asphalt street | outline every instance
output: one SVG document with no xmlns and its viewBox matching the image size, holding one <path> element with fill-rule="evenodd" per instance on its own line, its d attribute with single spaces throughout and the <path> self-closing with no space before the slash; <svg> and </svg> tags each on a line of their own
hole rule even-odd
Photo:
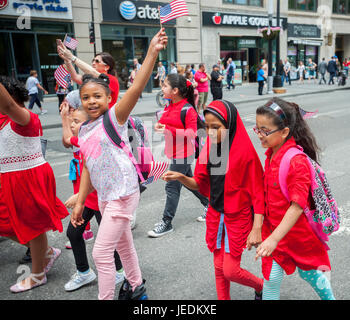
<svg viewBox="0 0 350 320">
<path fill-rule="evenodd" d="M 159 239 L 148 238 L 147 233 L 161 218 L 165 201 L 165 181 L 159 181 L 149 186 L 142 195 L 137 214 L 137 226 L 133 234 L 143 276 L 146 280 L 147 291 L 150 299 L 155 300 L 216 300 L 213 258 L 205 243 L 205 224 L 195 220 L 202 212 L 201 204 L 184 188 L 173 225 L 175 231 Z M 350 300 L 350 251 L 349 247 L 350 237 L 350 202 L 349 195 L 350 177 L 349 173 L 350 143 L 350 89 L 337 92 L 305 95 L 286 99 L 297 103 L 305 109 L 311 111 L 318 109 L 318 114 L 308 121 L 322 149 L 321 165 L 325 170 L 341 212 L 341 229 L 331 237 L 329 254 L 333 270 L 329 275 L 336 300 Z M 9 289 L 25 271 L 18 262 L 25 252 L 25 248 L 4 238 L 0 238 L 0 300 L 96 300 L 98 292 L 97 280 L 85 287 L 73 292 L 65 292 L 64 285 L 76 270 L 72 251 L 64 248 L 67 238 L 65 233 L 69 222 L 69 216 L 63 221 L 64 233 L 48 232 L 50 245 L 61 248 L 62 254 L 48 275 L 48 283 L 31 291 L 19 294 L 12 294 Z M 59 198 L 64 201 L 73 193 L 72 185 L 68 178 L 68 168 L 72 155 L 71 151 L 64 148 L 61 143 L 61 129 L 45 129 L 44 136 L 48 140 L 47 159 L 54 170 Z M 281 289 L 281 299 L 292 300 L 313 300 L 318 298 L 309 285 L 296 274 L 284 278 Z M 263 164 L 265 158 L 263 149 L 252 129 L 255 124 L 255 109 L 269 97 L 264 95 L 261 102 L 240 103 L 236 105 L 253 143 Z M 251 300 L 255 298 L 253 289 L 231 283 L 231 300 Z M 242 259 L 242 266 L 257 275 L 261 276 L 261 261 L 254 262 L 254 250 L 244 252 Z M 161 139 L 154 135 L 153 152 L 161 156 L 163 145 Z M 96 270 L 91 256 L 93 241 L 86 245 L 91 267 Z M 92 230 L 96 236 L 98 230 L 96 221 L 92 220 Z M 156 119 L 144 116 L 143 120 L 151 124 Z M 120 289 L 117 284 L 116 292 Z"/>
</svg>

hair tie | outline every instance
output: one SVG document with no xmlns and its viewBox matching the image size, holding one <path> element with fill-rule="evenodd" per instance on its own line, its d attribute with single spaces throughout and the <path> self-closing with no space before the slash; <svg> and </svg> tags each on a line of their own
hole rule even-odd
<svg viewBox="0 0 350 320">
<path fill-rule="evenodd" d="M 192 85 L 191 81 L 187 79 L 186 82 L 186 86 L 188 89 L 191 85 L 192 87 Z"/>
</svg>

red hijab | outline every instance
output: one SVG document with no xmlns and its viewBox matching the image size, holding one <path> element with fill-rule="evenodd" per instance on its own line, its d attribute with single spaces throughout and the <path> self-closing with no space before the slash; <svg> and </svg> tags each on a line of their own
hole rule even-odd
<svg viewBox="0 0 350 320">
<path fill-rule="evenodd" d="M 217 117 L 225 126 L 230 131 L 222 143 L 217 145 L 217 148 L 213 147 L 209 137 L 201 153 L 196 166 L 195 176 L 199 176 L 197 183 L 199 182 L 201 192 L 210 197 L 210 204 L 216 211 L 228 213 L 238 212 L 248 207 L 254 207 L 254 211 L 258 213 L 264 213 L 263 169 L 259 158 L 245 128 L 237 110 L 233 104 L 224 100 L 214 100 L 207 108 L 203 114 L 210 113 Z M 207 176 L 201 181 L 200 176 Z M 216 169 L 221 166 L 219 171 Z M 216 152 L 219 157 L 216 157 Z"/>
</svg>

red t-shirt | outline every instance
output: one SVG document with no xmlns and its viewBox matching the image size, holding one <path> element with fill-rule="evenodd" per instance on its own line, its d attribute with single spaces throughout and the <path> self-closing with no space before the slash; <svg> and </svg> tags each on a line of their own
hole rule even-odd
<svg viewBox="0 0 350 320">
<path fill-rule="evenodd" d="M 115 76 L 108 74 L 107 75 L 109 78 L 110 84 L 109 82 L 109 87 L 111 91 L 111 95 L 112 99 L 109 105 L 109 108 L 112 108 L 116 103 L 118 98 L 119 92 L 119 84 L 118 80 Z"/>
<path fill-rule="evenodd" d="M 198 84 L 197 88 L 198 92 L 208 92 L 209 88 L 209 86 L 208 81 L 201 82 L 200 79 L 202 79 L 207 78 L 207 74 L 203 72 L 199 71 L 197 71 L 194 78 L 195 80 Z"/>
<path fill-rule="evenodd" d="M 79 150 L 75 152 L 73 152 L 73 157 L 79 161 L 80 172 L 80 176 L 79 174 L 76 175 L 77 179 L 73 182 L 73 188 L 74 194 L 79 193 L 80 181 L 83 168 L 83 163 L 80 151 Z M 99 211 L 98 202 L 97 191 L 95 190 L 87 196 L 85 203 L 85 206 L 89 208 L 94 210 Z M 80 148 L 78 141 L 78 137 L 75 136 L 71 137 L 70 142 L 74 147 Z M 76 172 L 79 173 L 78 168 L 76 163 Z"/>
<path fill-rule="evenodd" d="M 194 142 L 197 130 L 197 113 L 194 108 L 190 108 L 187 113 L 185 121 L 185 131 L 180 114 L 183 107 L 188 101 L 184 99 L 176 103 L 172 103 L 164 109 L 164 112 L 159 122 L 165 126 L 165 130 L 164 134 L 165 138 L 165 155 L 170 159 L 183 159 L 193 155 L 195 151 Z"/>
</svg>

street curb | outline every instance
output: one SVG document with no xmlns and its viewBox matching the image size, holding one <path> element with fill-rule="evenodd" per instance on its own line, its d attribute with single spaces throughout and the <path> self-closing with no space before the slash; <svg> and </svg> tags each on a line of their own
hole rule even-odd
<svg viewBox="0 0 350 320">
<path fill-rule="evenodd" d="M 345 87 L 342 87 L 338 88 L 328 89 L 321 91 L 313 91 L 305 93 L 294 93 L 288 94 L 289 93 L 277 95 L 283 98 L 287 97 L 292 97 L 299 96 L 307 94 L 314 94 L 325 93 L 343 90 L 350 90 L 349 86 Z M 258 98 L 254 98 L 249 100 L 237 101 L 230 101 L 234 104 L 242 104 L 261 101 L 264 100 L 268 100 L 275 96 L 276 95 L 272 96 L 268 94 L 265 94 L 266 98 L 263 96 Z M 53 129 L 62 127 L 62 123 L 57 123 L 53 124 L 47 125 L 42 126 L 43 130 L 46 129 Z M 151 112 L 136 114 L 135 115 L 135 116 L 140 117 L 152 116 L 156 113 L 153 111 Z"/>
</svg>

